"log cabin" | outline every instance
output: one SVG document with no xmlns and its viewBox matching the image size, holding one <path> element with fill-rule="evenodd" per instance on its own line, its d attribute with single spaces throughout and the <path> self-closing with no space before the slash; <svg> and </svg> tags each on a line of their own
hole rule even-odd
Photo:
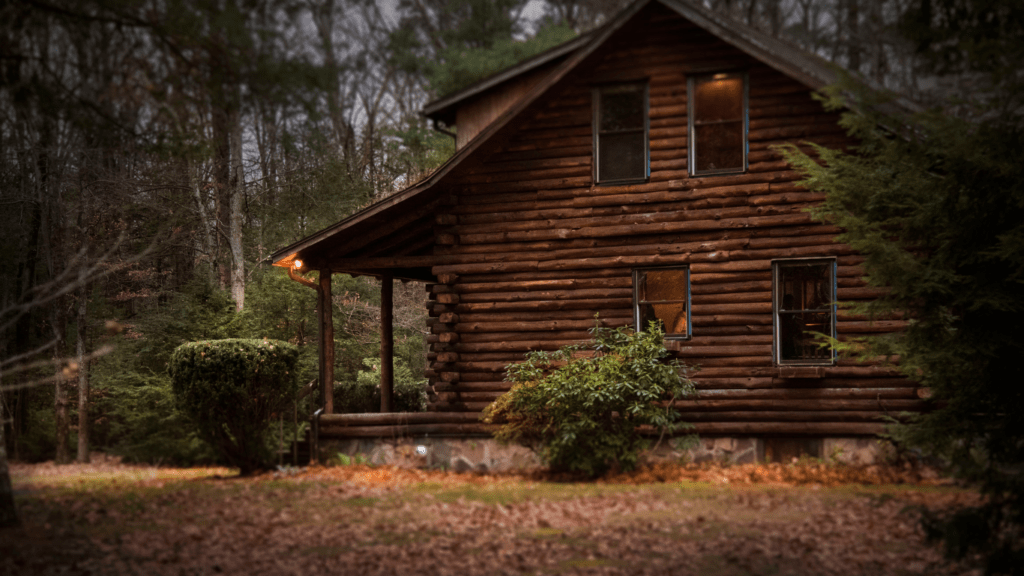
<svg viewBox="0 0 1024 576">
<path fill-rule="evenodd" d="M 638 0 L 604 26 L 426 106 L 423 113 L 438 129 L 455 129 L 456 153 L 427 178 L 273 254 L 273 263 L 320 293 L 320 379 L 325 413 L 332 413 L 333 343 L 330 299 L 332 273 L 371 275 L 382 279 L 382 367 L 391 367 L 390 299 L 393 280 L 425 282 L 430 297 L 429 413 L 391 414 L 389 373 L 382 372 L 382 414 L 323 417 L 319 431 L 345 437 L 487 434 L 487 427 L 477 421 L 482 409 L 509 388 L 504 369 L 531 350 L 548 350 L 587 339 L 597 313 L 602 325 L 642 328 L 652 319 L 662 322 L 671 354 L 700 370 L 693 374 L 699 394 L 675 405 L 703 438 L 752 438 L 778 456 L 796 441 L 809 453 L 823 453 L 822 438 L 869 439 L 883 431 L 882 417 L 923 409 L 923 391 L 885 366 L 842 358 L 816 345 L 810 333 L 825 333 L 841 339 L 901 329 L 900 318 L 870 319 L 838 310 L 834 302 L 870 299 L 879 295 L 863 281 L 862 256 L 835 240 L 839 228 L 813 220 L 806 210 L 824 197 L 804 189 L 776 146 L 786 143 L 847 147 L 853 142 L 811 93 L 837 80 L 834 67 L 816 56 L 717 14 L 690 0 Z M 318 283 L 302 275 L 318 270 Z"/>
</svg>

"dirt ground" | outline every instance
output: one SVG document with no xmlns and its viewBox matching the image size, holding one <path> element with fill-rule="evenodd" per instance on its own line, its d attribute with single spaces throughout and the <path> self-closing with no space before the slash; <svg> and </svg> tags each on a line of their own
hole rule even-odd
<svg viewBox="0 0 1024 576">
<path fill-rule="evenodd" d="M 978 501 L 975 493 L 952 485 L 926 470 L 886 467 L 858 468 L 817 463 L 732 466 L 666 464 L 590 483 L 546 476 L 493 476 L 358 466 L 286 470 L 253 478 L 236 478 L 230 470 L 211 468 L 178 469 L 129 466 L 107 459 L 91 465 L 13 465 L 12 474 L 23 528 L 0 531 L 0 575 L 66 574 L 187 575 L 226 574 L 451 574 L 455 575 L 542 574 L 803 575 L 931 575 L 979 573 L 966 566 L 946 564 L 938 547 L 925 543 L 919 524 L 920 507 L 946 508 Z"/>
</svg>

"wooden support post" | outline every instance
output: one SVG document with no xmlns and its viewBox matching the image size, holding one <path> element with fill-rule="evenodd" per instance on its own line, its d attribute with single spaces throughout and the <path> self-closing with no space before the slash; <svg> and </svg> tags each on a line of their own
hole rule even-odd
<svg viewBox="0 0 1024 576">
<path fill-rule="evenodd" d="M 393 395 L 393 275 L 389 272 L 381 276 L 381 383 L 381 413 L 393 412 L 394 408 Z"/>
<path fill-rule="evenodd" d="M 335 356 L 332 306 L 331 273 L 330 269 L 321 269 L 319 276 L 318 299 L 318 313 L 320 337 L 318 350 L 319 354 L 319 374 L 321 398 L 325 414 L 333 414 L 334 355 Z"/>
</svg>

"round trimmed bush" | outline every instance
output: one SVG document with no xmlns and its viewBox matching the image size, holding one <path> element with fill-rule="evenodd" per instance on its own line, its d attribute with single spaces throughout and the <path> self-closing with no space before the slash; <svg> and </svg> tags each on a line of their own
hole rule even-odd
<svg viewBox="0 0 1024 576">
<path fill-rule="evenodd" d="M 239 468 L 242 475 L 269 468 L 274 460 L 267 437 L 268 429 L 273 417 L 292 403 L 296 393 L 296 365 L 298 358 L 298 347 L 276 340 L 236 339 L 188 342 L 180 346 L 172 354 L 169 366 L 173 392 L 180 409 L 194 421 L 201 437 L 222 454 L 228 463 Z"/>
</svg>

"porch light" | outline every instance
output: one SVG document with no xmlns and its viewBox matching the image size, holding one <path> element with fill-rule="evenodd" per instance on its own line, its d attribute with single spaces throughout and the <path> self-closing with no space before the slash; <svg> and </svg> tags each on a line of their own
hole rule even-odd
<svg viewBox="0 0 1024 576">
<path fill-rule="evenodd" d="M 303 264 L 303 262 L 299 259 L 297 259 L 293 261 L 293 265 L 294 269 L 298 270 L 302 268 Z"/>
</svg>

